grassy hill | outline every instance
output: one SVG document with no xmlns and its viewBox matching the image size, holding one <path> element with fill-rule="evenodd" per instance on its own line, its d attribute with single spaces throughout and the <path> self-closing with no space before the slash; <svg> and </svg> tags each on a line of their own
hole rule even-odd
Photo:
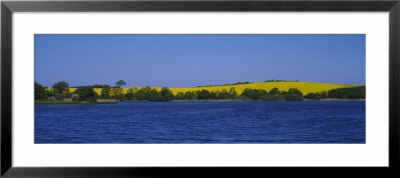
<svg viewBox="0 0 400 178">
<path fill-rule="evenodd" d="M 211 86 L 203 87 L 181 88 L 170 88 L 174 95 L 175 95 L 179 92 L 196 91 L 200 90 L 205 89 L 209 91 L 215 91 L 219 90 L 220 91 L 224 89 L 229 91 L 233 86 L 239 95 L 246 88 L 257 89 L 261 89 L 269 91 L 273 88 L 277 88 L 282 91 L 286 91 L 290 88 L 297 88 L 305 95 L 309 93 L 312 93 L 324 91 L 328 91 L 332 89 L 347 87 L 355 87 L 361 85 L 354 85 L 336 84 L 324 83 L 302 82 L 257 82 L 259 83 L 239 84 L 231 85 Z M 102 88 L 95 88 L 95 91 L 100 95 Z M 123 92 L 126 93 L 130 88 L 123 88 Z M 76 91 L 76 88 L 70 88 L 70 92 Z M 152 87 L 160 91 L 162 87 Z M 137 87 L 138 90 L 143 87 Z"/>
</svg>

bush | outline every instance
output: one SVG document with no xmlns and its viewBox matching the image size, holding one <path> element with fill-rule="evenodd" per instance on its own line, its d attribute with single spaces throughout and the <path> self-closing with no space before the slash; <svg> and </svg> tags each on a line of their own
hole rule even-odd
<svg viewBox="0 0 400 178">
<path fill-rule="evenodd" d="M 127 100 L 129 99 L 125 96 L 123 95 L 119 95 L 115 98 L 121 101 Z"/>
<path fill-rule="evenodd" d="M 60 101 L 62 101 L 64 98 L 62 94 L 60 94 L 55 97 L 55 98 Z"/>
<path fill-rule="evenodd" d="M 280 92 L 278 88 L 274 88 L 270 90 L 268 94 L 271 95 L 279 95 L 283 94 Z"/>
<path fill-rule="evenodd" d="M 333 89 L 329 91 L 328 90 L 328 94 L 329 98 L 350 99 L 361 99 L 365 98 L 366 93 L 365 86 L 358 86 L 360 87 L 343 88 Z"/>
<path fill-rule="evenodd" d="M 160 93 L 162 98 L 161 100 L 164 101 L 169 101 L 175 98 L 174 97 L 174 96 L 172 92 L 169 88 L 165 87 L 162 88 Z"/>
<path fill-rule="evenodd" d="M 150 101 L 163 101 L 164 99 L 160 91 L 159 93 L 156 89 L 152 89 L 147 93 L 146 94 L 146 99 Z"/>
<path fill-rule="evenodd" d="M 230 98 L 232 98 L 233 99 L 236 95 L 237 97 L 237 92 L 234 87 L 231 87 L 229 91 Z"/>
<path fill-rule="evenodd" d="M 224 89 L 221 91 L 217 91 L 216 94 L 216 98 L 219 99 L 230 99 L 231 97 L 228 91 Z"/>
<path fill-rule="evenodd" d="M 69 91 L 69 86 L 67 82 L 63 81 L 55 83 L 52 87 L 53 87 L 53 91 L 55 95 L 66 93 L 70 92 Z"/>
<path fill-rule="evenodd" d="M 175 99 L 180 100 L 186 99 L 185 98 L 185 94 L 182 92 L 178 92 L 176 96 L 175 95 Z"/>
<path fill-rule="evenodd" d="M 126 94 L 125 93 L 125 98 L 128 100 L 133 100 L 135 97 L 134 91 L 131 87 L 130 90 L 129 88 Z"/>
<path fill-rule="evenodd" d="M 322 99 L 320 95 L 317 93 L 308 93 L 308 94 L 304 96 L 304 98 L 309 99 L 319 100 Z"/>
<path fill-rule="evenodd" d="M 195 99 L 197 98 L 195 94 L 195 93 L 189 91 L 184 93 L 182 92 L 178 92 L 176 96 L 175 94 L 175 99 L 180 100 L 190 100 Z"/>
<path fill-rule="evenodd" d="M 241 96 L 236 96 L 235 99 L 240 100 L 252 100 L 252 99 L 246 96 L 240 95 Z"/>
<path fill-rule="evenodd" d="M 196 99 L 196 94 L 192 92 L 188 91 L 189 92 L 185 92 L 185 94 L 184 98 L 189 100 Z"/>
<path fill-rule="evenodd" d="M 110 85 L 104 85 L 102 88 L 101 92 L 101 96 L 105 98 L 106 98 L 110 97 L 111 87 Z M 94 86 L 93 88 L 95 88 Z"/>
<path fill-rule="evenodd" d="M 201 90 L 198 94 L 197 98 L 201 100 L 202 99 L 211 99 L 211 93 L 207 90 L 203 90 L 205 89 Z"/>
<path fill-rule="evenodd" d="M 44 87 L 41 85 L 35 82 L 34 84 L 35 100 L 46 99 L 48 98 L 47 91 L 46 93 L 45 87 Z"/>
<path fill-rule="evenodd" d="M 272 95 L 264 95 L 259 98 L 263 101 L 286 101 L 286 100 L 285 96 L 276 94 Z"/>
<path fill-rule="evenodd" d="M 62 93 L 64 94 L 60 94 L 56 96 L 56 99 L 59 100 L 63 100 L 65 98 L 71 98 L 72 94 L 73 93 Z"/>
<path fill-rule="evenodd" d="M 48 97 L 52 97 L 55 96 L 54 92 L 47 90 L 45 90 L 46 94 Z"/>
<path fill-rule="evenodd" d="M 133 94 L 133 98 L 138 99 L 136 100 L 141 100 L 158 101 L 164 101 L 165 99 L 162 94 L 155 89 L 152 88 L 148 86 L 141 88 L 135 92 Z M 164 88 L 164 92 L 166 92 L 165 90 Z"/>
<path fill-rule="evenodd" d="M 137 90 L 137 91 L 133 96 L 139 100 L 159 101 L 164 101 L 164 98 L 162 94 L 155 89 L 152 88 L 148 86 L 147 86 Z M 164 92 L 166 92 L 165 90 L 164 88 Z"/>
<path fill-rule="evenodd" d="M 283 94 L 285 97 L 287 101 L 300 101 L 304 100 L 304 99 L 303 95 L 301 91 L 295 88 L 291 88 L 287 91 L 289 92 L 283 92 Z"/>
<path fill-rule="evenodd" d="M 72 100 L 75 101 L 79 101 L 80 97 L 78 94 L 73 94 L 71 97 Z"/>
<path fill-rule="evenodd" d="M 262 95 L 267 95 L 268 93 L 266 92 L 268 91 L 255 89 L 245 88 L 243 92 L 242 91 L 242 96 L 245 96 L 254 100 L 259 100 Z"/>
<path fill-rule="evenodd" d="M 317 95 L 318 93 L 321 98 L 322 99 L 328 98 L 328 92 L 327 91 L 323 91 L 319 93 L 317 91 Z"/>
<path fill-rule="evenodd" d="M 86 86 L 85 87 L 81 87 L 77 89 L 74 93 L 79 95 L 79 100 L 93 101 L 97 100 L 95 99 L 97 95 L 97 94 L 92 87 Z"/>
</svg>

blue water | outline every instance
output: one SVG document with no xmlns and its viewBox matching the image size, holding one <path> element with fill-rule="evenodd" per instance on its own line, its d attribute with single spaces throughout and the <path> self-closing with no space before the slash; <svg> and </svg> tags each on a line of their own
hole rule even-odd
<svg viewBox="0 0 400 178">
<path fill-rule="evenodd" d="M 77 105 L 35 105 L 35 143 L 365 143 L 365 101 L 304 101 L 302 102 L 121 102 L 117 104 Z"/>
</svg>

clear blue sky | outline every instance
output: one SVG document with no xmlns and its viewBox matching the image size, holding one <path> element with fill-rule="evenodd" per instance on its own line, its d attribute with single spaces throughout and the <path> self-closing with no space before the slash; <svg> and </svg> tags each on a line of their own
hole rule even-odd
<svg viewBox="0 0 400 178">
<path fill-rule="evenodd" d="M 35 81 L 45 86 L 50 87 L 58 81 L 66 81 L 70 86 L 101 84 L 108 84 L 113 86 L 117 80 L 123 80 L 127 83 L 126 87 L 150 86 L 159 87 L 190 87 L 202 85 L 210 85 L 225 84 L 248 81 L 253 82 L 260 82 L 272 79 L 277 80 L 297 80 L 301 81 L 348 84 L 365 84 L 365 35 L 35 35 Z"/>
</svg>

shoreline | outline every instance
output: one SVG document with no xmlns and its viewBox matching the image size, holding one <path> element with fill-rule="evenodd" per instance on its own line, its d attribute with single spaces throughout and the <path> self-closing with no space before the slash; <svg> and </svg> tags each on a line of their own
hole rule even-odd
<svg viewBox="0 0 400 178">
<path fill-rule="evenodd" d="M 34 101 L 34 105 L 86 105 L 103 104 L 116 104 L 119 102 L 92 102 L 88 101 L 78 102 L 71 102 L 55 101 Z"/>
<path fill-rule="evenodd" d="M 263 100 L 243 100 L 237 99 L 239 100 L 231 99 L 223 99 L 221 100 L 176 100 L 166 101 L 169 102 L 239 102 L 244 101 L 259 102 L 263 102 Z M 366 101 L 366 99 L 339 99 L 331 98 L 328 98 L 319 100 L 311 99 L 305 99 L 301 101 Z M 288 102 L 286 101 L 272 101 L 275 102 Z"/>
<path fill-rule="evenodd" d="M 219 100 L 213 99 L 211 100 L 172 100 L 169 102 L 230 102 L 245 101 L 256 101 L 254 100 L 242 100 L 236 99 L 238 100 L 232 99 L 223 99 Z"/>
<path fill-rule="evenodd" d="M 139 100 L 130 100 L 111 102 L 99 102 L 81 101 L 77 102 L 59 101 L 34 101 L 35 106 L 36 105 L 85 105 L 106 104 L 116 104 L 120 102 L 264 102 L 261 100 L 253 100 L 233 99 L 224 99 L 218 100 L 212 99 L 214 100 L 179 100 L 163 101 L 159 101 Z M 341 99 L 331 98 L 328 98 L 319 100 L 309 99 L 305 99 L 302 101 L 319 101 L 323 102 L 336 101 L 366 101 L 366 99 Z M 272 102 L 287 102 L 285 101 L 269 101 Z"/>
<path fill-rule="evenodd" d="M 327 98 L 325 99 L 318 100 L 310 99 L 304 99 L 304 101 L 366 101 L 366 99 L 343 99 L 331 98 Z"/>
</svg>

